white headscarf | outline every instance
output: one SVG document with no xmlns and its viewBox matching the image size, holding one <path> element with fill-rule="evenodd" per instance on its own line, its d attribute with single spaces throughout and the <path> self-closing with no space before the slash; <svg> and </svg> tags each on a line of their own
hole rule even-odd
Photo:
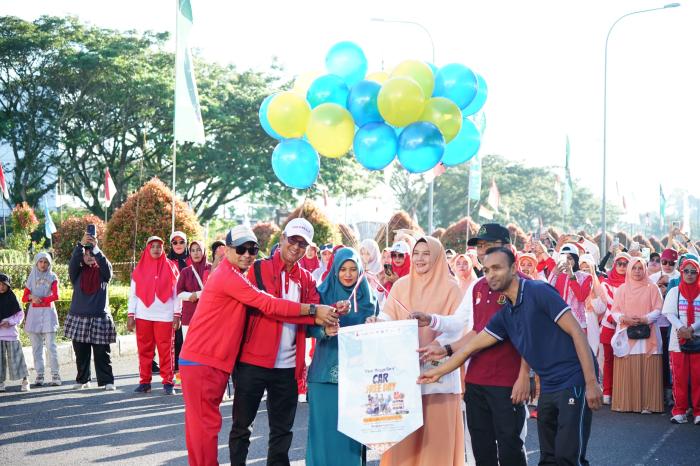
<svg viewBox="0 0 700 466">
<path fill-rule="evenodd" d="M 34 259 L 34 265 L 26 282 L 26 286 L 30 291 L 32 295 L 39 297 L 44 297 L 49 296 L 52 292 L 51 287 L 54 281 L 58 279 L 57 275 L 52 270 L 52 260 L 50 255 L 45 252 L 39 252 Z M 49 264 L 47 271 L 41 272 L 38 268 L 38 263 L 41 259 L 46 259 Z"/>
<path fill-rule="evenodd" d="M 382 272 L 383 268 L 381 261 L 381 253 L 378 244 L 375 240 L 371 239 L 366 239 L 361 242 L 361 249 L 364 248 L 369 254 L 370 258 L 369 262 L 365 266 L 365 270 L 375 275 L 376 275 Z"/>
</svg>

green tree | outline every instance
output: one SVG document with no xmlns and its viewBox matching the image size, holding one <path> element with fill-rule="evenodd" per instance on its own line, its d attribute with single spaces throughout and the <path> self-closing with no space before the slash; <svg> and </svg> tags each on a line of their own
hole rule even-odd
<svg viewBox="0 0 700 466">
<path fill-rule="evenodd" d="M 398 162 L 394 162 L 392 174 L 389 180 L 389 185 L 396 199 L 398 200 L 401 210 L 408 212 L 411 218 L 415 218 L 416 214 L 420 210 L 421 204 L 427 202 L 427 190 L 428 184 L 422 175 L 416 174 L 412 174 L 405 170 Z M 419 222 L 424 225 L 428 225 L 427 216 Z"/>
</svg>

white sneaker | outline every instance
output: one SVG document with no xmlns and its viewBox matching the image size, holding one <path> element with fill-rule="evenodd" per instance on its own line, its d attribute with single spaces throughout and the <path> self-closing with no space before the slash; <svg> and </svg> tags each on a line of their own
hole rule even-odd
<svg viewBox="0 0 700 466">
<path fill-rule="evenodd" d="M 6 388 L 4 383 L 0 383 L 0 392 L 5 392 L 6 390 Z"/>
<path fill-rule="evenodd" d="M 30 391 L 30 386 L 29 381 L 25 378 L 24 378 L 21 383 L 20 390 L 24 392 L 26 392 Z"/>
<path fill-rule="evenodd" d="M 91 384 L 89 381 L 83 384 L 79 383 L 74 384 L 72 387 L 74 390 L 87 389 L 91 388 Z"/>
<path fill-rule="evenodd" d="M 53 375 L 52 380 L 50 384 L 52 386 L 61 386 L 62 382 L 60 376 L 58 375 Z"/>
<path fill-rule="evenodd" d="M 647 409 L 643 409 L 641 412 L 641 414 L 649 414 L 653 413 L 651 411 Z"/>
<path fill-rule="evenodd" d="M 688 420 L 686 417 L 681 414 L 677 414 L 671 418 L 671 424 L 684 424 L 689 421 Z"/>
<path fill-rule="evenodd" d="M 604 395 L 603 398 L 603 404 L 606 405 L 610 405 L 611 403 L 611 396 L 609 395 Z"/>
<path fill-rule="evenodd" d="M 306 394 L 299 394 L 298 397 L 298 402 L 301 403 L 307 403 L 307 398 Z"/>
<path fill-rule="evenodd" d="M 694 424 L 696 425 L 700 425 L 700 416 L 695 416 L 694 419 Z"/>
<path fill-rule="evenodd" d="M 107 391 L 114 391 L 116 390 L 116 386 L 113 384 L 106 384 L 104 388 L 106 392 Z"/>
</svg>

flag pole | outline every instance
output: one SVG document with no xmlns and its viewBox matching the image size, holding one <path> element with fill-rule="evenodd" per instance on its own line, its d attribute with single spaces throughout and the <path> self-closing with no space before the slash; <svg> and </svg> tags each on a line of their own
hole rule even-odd
<svg viewBox="0 0 700 466">
<path fill-rule="evenodd" d="M 6 234 L 6 223 L 5 208 L 4 210 L 5 204 L 5 200 L 4 195 L 1 202 L 2 203 L 2 207 L 3 227 L 4 234 L 3 239 L 3 243 L 6 247 L 7 232 Z"/>
<path fill-rule="evenodd" d="M 173 145 L 173 157 L 172 166 L 173 164 L 172 173 L 172 208 L 171 233 L 175 231 L 175 210 L 176 206 L 175 199 L 176 193 L 175 195 L 176 189 L 176 150 L 177 142 L 178 141 L 174 140 Z"/>
</svg>

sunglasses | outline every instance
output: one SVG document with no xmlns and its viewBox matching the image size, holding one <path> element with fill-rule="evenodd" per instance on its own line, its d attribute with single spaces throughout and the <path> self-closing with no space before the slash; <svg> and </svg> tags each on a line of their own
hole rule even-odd
<svg viewBox="0 0 700 466">
<path fill-rule="evenodd" d="M 625 267 L 629 266 L 627 261 L 619 261 L 615 263 L 617 264 L 615 265 Z"/>
<path fill-rule="evenodd" d="M 653 258 L 648 261 L 651 263 L 660 263 L 660 259 L 656 258 Z"/>
<path fill-rule="evenodd" d="M 699 273 L 698 270 L 694 269 L 685 269 L 681 272 L 685 275 L 696 275 Z"/>
<path fill-rule="evenodd" d="M 330 244 L 325 244 L 320 246 L 320 251 L 322 251 L 322 252 L 326 250 L 332 250 L 333 246 L 333 245 L 329 243 Z"/>
<path fill-rule="evenodd" d="M 390 256 L 392 257 L 390 258 L 397 258 L 401 259 L 404 258 L 405 254 L 403 253 L 392 252 Z"/>
<path fill-rule="evenodd" d="M 300 239 L 296 240 L 292 237 L 287 237 L 287 240 L 289 244 L 293 246 L 295 245 L 303 249 L 306 249 L 309 245 L 304 239 Z"/>
<path fill-rule="evenodd" d="M 257 256 L 259 252 L 259 246 L 255 245 L 250 246 L 240 245 L 235 247 L 236 254 L 240 255 L 244 255 L 247 251 L 251 256 Z"/>
<path fill-rule="evenodd" d="M 661 260 L 661 264 L 664 265 L 670 266 L 674 266 L 676 262 L 675 261 Z"/>
<path fill-rule="evenodd" d="M 173 245 L 184 245 L 187 243 L 183 240 L 178 240 L 180 241 L 175 240 L 170 243 Z"/>
</svg>

